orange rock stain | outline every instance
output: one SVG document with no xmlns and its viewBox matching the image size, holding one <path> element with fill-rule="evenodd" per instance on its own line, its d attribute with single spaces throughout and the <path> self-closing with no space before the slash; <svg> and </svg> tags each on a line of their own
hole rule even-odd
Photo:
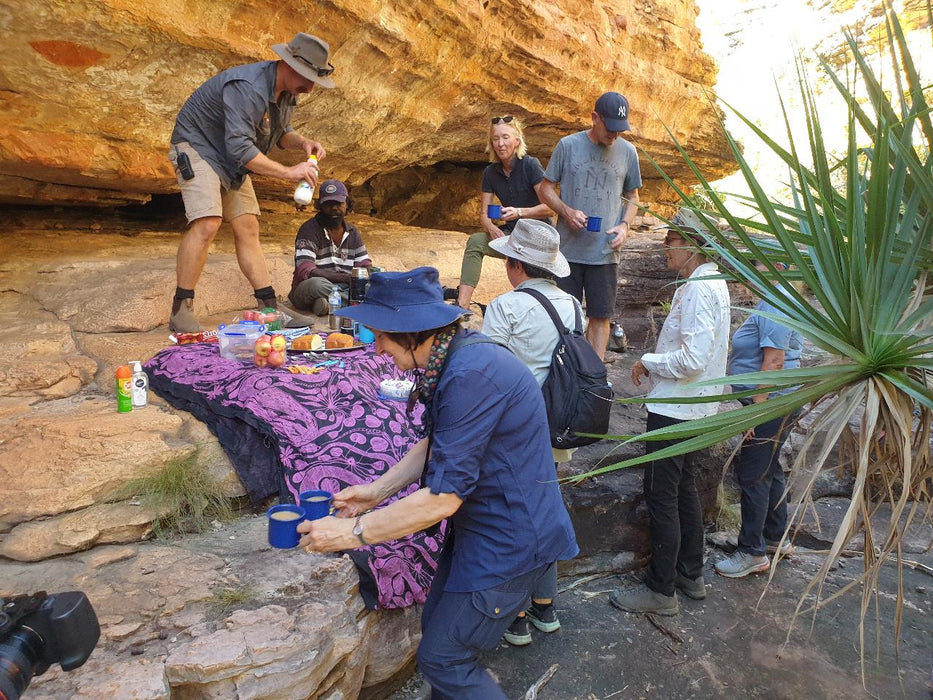
<svg viewBox="0 0 933 700">
<path fill-rule="evenodd" d="M 34 41 L 29 43 L 31 47 L 49 61 L 60 66 L 72 68 L 86 68 L 100 63 L 110 56 L 93 48 L 72 42 L 60 40 L 49 40 L 47 41 Z"/>
</svg>

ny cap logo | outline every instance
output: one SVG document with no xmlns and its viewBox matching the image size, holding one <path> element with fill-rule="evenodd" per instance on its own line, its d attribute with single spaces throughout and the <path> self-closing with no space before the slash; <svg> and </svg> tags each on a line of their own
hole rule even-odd
<svg viewBox="0 0 933 700">
<path fill-rule="evenodd" d="M 618 113 L 620 118 L 626 118 L 626 108 L 624 104 L 623 104 L 619 106 L 619 109 Z"/>
</svg>

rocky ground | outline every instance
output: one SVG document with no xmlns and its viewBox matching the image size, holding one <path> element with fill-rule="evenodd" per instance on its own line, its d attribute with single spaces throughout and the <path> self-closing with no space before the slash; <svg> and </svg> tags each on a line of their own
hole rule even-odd
<svg viewBox="0 0 933 700">
<path fill-rule="evenodd" d="M 680 616 L 656 620 L 620 613 L 607 604 L 609 590 L 634 584 L 637 567 L 645 537 L 637 495 L 640 473 L 635 470 L 562 487 L 588 556 L 562 570 L 559 607 L 563 628 L 553 636 L 537 633 L 531 647 L 519 649 L 504 644 L 483 658 L 511 698 L 519 698 L 554 665 L 558 667 L 537 697 L 557 700 L 659 697 L 668 698 L 926 697 L 933 656 L 933 638 L 929 633 L 933 611 L 933 559 L 930 526 L 915 528 L 905 542 L 905 558 L 918 565 L 903 568 L 904 612 L 898 657 L 893 650 L 894 566 L 886 568 L 880 605 L 880 656 L 871 645 L 866 653 L 865 687 L 861 686 L 858 645 L 859 597 L 852 592 L 822 610 L 813 622 L 804 614 L 789 637 L 787 631 L 795 606 L 816 569 L 847 501 L 837 495 L 824 498 L 797 539 L 811 547 L 780 564 L 769 586 L 766 575 L 732 581 L 714 575 L 711 564 L 729 550 L 729 534 L 710 531 L 707 558 L 708 599 L 702 603 L 682 598 Z M 418 676 L 401 650 L 412 648 L 418 637 L 418 609 L 365 615 L 355 591 L 355 572 L 346 558 L 271 550 L 264 542 L 264 519 L 244 514 L 234 522 L 216 525 L 212 532 L 178 540 L 107 546 L 38 563 L 3 563 L 3 588 L 21 590 L 78 588 L 87 591 L 101 615 L 104 637 L 86 666 L 66 675 L 55 668 L 35 681 L 27 697 L 61 700 L 66 698 L 305 697 L 303 688 L 320 687 L 329 674 L 341 682 L 314 697 L 355 697 L 361 682 L 374 686 L 364 696 L 408 700 L 425 696 Z M 632 552 L 602 552 L 591 511 L 598 489 L 628 493 L 627 500 L 609 501 L 628 525 Z M 861 570 L 861 558 L 851 555 L 831 573 L 823 597 L 838 591 Z M 606 442 L 581 449 L 573 470 L 580 472 L 617 454 Z M 613 429 L 626 433 L 640 425 L 642 408 L 621 408 L 613 415 Z M 626 353 L 609 367 L 613 384 L 624 392 L 633 353 Z M 366 658 L 366 670 L 352 668 Z"/>
</svg>

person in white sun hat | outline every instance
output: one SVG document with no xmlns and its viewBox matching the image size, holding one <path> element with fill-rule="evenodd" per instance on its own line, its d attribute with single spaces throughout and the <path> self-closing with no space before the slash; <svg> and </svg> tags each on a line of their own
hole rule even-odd
<svg viewBox="0 0 933 700">
<path fill-rule="evenodd" d="M 557 230 L 547 223 L 532 219 L 519 219 L 509 236 L 490 241 L 489 246 L 505 257 L 508 278 L 514 289 L 494 299 L 489 305 L 484 316 L 483 333 L 505 346 L 530 369 L 540 387 L 550 373 L 551 357 L 559 338 L 557 330 L 544 307 L 532 296 L 519 290 L 534 289 L 544 295 L 553 305 L 565 327 L 572 328 L 575 323 L 575 309 L 582 313 L 576 298 L 557 287 L 556 279 L 570 274 L 569 264 L 559 250 L 560 239 Z M 518 615 L 504 635 L 505 641 L 517 646 L 528 645 L 532 640 L 530 625 L 546 633 L 557 631 L 560 627 L 554 603 L 557 585 L 556 566 L 552 566 L 533 590 L 531 607 Z M 572 450 L 554 449 L 555 462 L 569 462 Z"/>
</svg>

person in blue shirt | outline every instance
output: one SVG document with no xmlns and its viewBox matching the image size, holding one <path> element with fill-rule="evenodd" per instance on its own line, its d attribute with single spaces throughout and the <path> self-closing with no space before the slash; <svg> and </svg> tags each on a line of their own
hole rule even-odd
<svg viewBox="0 0 933 700">
<path fill-rule="evenodd" d="M 378 353 L 390 356 L 399 369 L 423 372 L 415 391 L 424 405 L 425 438 L 375 482 L 346 488 L 333 496 L 339 517 L 301 523 L 302 545 L 312 551 L 339 551 L 390 540 L 430 527 L 448 518 L 447 536 L 422 616 L 422 639 L 417 654 L 418 664 L 436 699 L 492 700 L 506 698 L 495 681 L 478 663 L 478 653 L 494 648 L 518 613 L 528 606 L 530 593 L 555 561 L 570 559 L 578 553 L 574 532 L 557 484 L 542 393 L 530 370 L 507 350 L 482 334 L 460 328 L 462 308 L 445 303 L 437 269 L 422 267 L 410 271 L 373 274 L 364 302 L 338 312 L 373 330 Z M 420 479 L 420 489 L 380 509 L 379 504 Z"/>
<path fill-rule="evenodd" d="M 777 417 L 746 432 L 735 466 L 735 474 L 741 490 L 741 525 L 736 552 L 730 557 L 715 564 L 714 569 L 722 576 L 737 578 L 768 571 L 771 565 L 767 553 L 776 550 L 784 534 L 787 523 L 786 485 L 783 471 L 779 461 L 779 454 L 793 424 L 794 415 Z M 733 335 L 728 373 L 731 377 L 752 372 L 799 368 L 802 342 L 800 334 L 786 326 L 755 312 L 784 315 L 763 299 Z M 773 392 L 765 392 L 740 400 L 744 404 L 761 403 L 776 395 L 788 393 L 793 387 Z M 743 384 L 737 377 L 731 389 L 736 392 L 754 389 L 759 385 Z M 785 545 L 782 554 L 791 553 L 790 545 Z M 775 263 L 777 269 L 787 269 L 782 263 Z"/>
</svg>

